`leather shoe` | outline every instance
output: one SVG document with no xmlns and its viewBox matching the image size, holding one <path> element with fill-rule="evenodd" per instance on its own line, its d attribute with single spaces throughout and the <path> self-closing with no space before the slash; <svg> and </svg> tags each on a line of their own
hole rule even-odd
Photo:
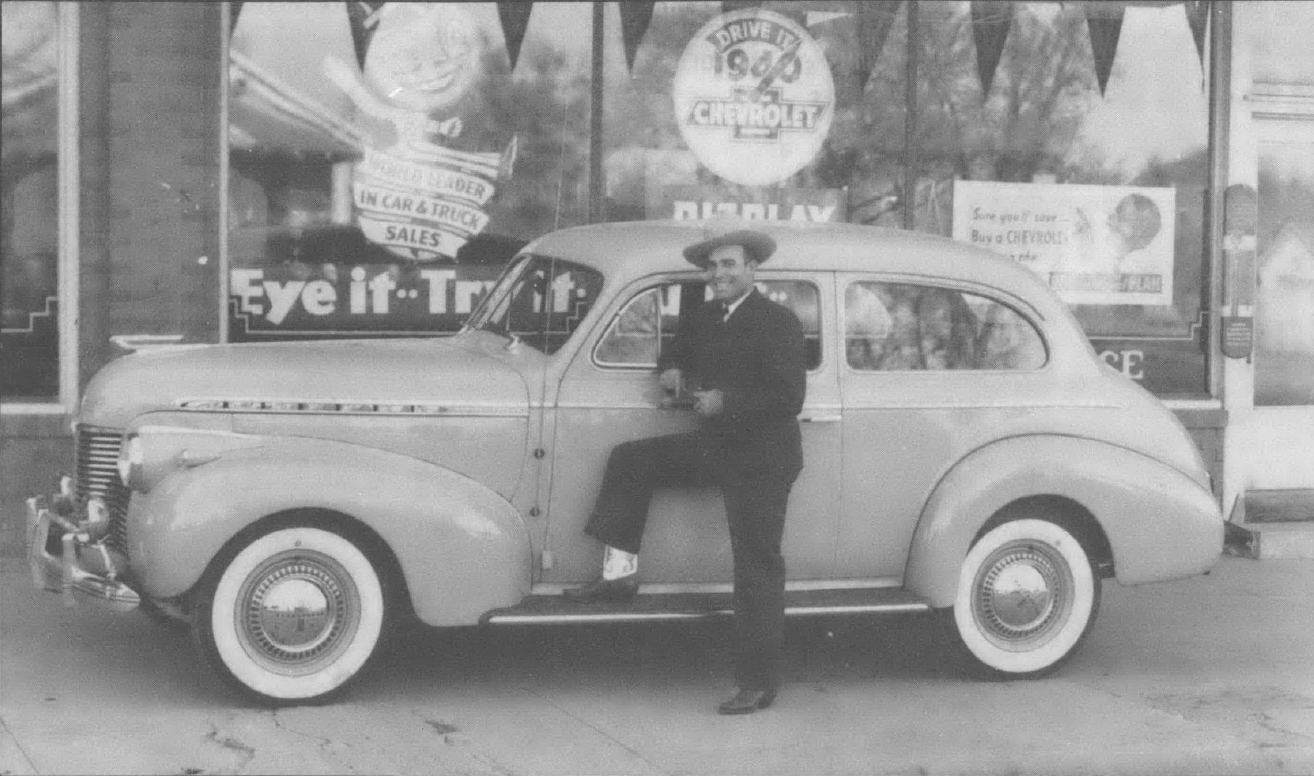
<svg viewBox="0 0 1314 776">
<path fill-rule="evenodd" d="M 637 575 L 631 574 L 614 580 L 599 579 L 589 584 L 580 587 L 564 589 L 563 594 L 569 600 L 582 603 L 625 603 L 630 601 L 636 596 L 638 589 Z"/>
<path fill-rule="evenodd" d="M 718 708 L 718 713 L 728 715 L 749 714 L 761 709 L 765 709 L 772 705 L 778 692 L 774 689 L 766 690 L 756 690 L 740 688 L 733 698 L 720 704 Z"/>
</svg>

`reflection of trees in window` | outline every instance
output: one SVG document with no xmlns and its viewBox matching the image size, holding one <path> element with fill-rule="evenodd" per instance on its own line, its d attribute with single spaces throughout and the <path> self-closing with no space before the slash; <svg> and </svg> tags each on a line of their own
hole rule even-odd
<svg viewBox="0 0 1314 776">
<path fill-rule="evenodd" d="M 847 287 L 845 297 L 846 360 L 850 367 L 861 371 L 954 370 L 1035 370 L 1045 363 L 1045 351 L 1039 336 L 1030 323 L 1011 308 L 986 298 L 949 289 L 904 284 L 858 283 Z"/>
<path fill-rule="evenodd" d="M 951 176 L 976 180 L 1029 181 L 1038 171 L 1054 171 L 1066 157 L 1096 85 L 1082 10 L 1017 4 L 1006 46 L 988 96 L 982 94 L 977 71 L 968 4 L 922 4 L 926 15 L 918 67 L 926 106 L 918 117 L 919 157 L 925 162 L 924 172 L 934 177 Z"/>
<path fill-rule="evenodd" d="M 505 62 L 498 63 L 495 71 L 492 57 L 486 64 L 487 72 L 498 72 L 501 77 L 491 77 L 481 86 L 485 122 L 519 137 L 519 150 L 513 178 L 502 182 L 494 200 L 489 203 L 490 227 L 503 234 L 529 239 L 558 228 L 587 222 L 588 182 L 588 109 L 590 89 L 590 72 L 544 42 L 534 46 L 529 38 L 512 75 L 506 72 Z"/>
</svg>

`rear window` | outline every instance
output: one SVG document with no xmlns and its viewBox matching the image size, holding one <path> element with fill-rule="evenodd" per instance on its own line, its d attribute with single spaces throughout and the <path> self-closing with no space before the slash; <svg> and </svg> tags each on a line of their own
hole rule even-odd
<svg viewBox="0 0 1314 776">
<path fill-rule="evenodd" d="M 1011 307 L 987 297 L 954 289 L 925 285 L 863 281 L 850 284 L 845 291 L 845 359 L 849 367 L 857 371 L 960 370 L 1035 370 L 1046 364 L 1046 354 L 1043 341 L 1033 324 Z"/>
</svg>

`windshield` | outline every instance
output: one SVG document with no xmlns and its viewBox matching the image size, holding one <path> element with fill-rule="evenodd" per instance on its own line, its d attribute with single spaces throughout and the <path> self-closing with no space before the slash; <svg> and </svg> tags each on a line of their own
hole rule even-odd
<svg viewBox="0 0 1314 776">
<path fill-rule="evenodd" d="M 603 285 L 603 277 L 597 270 L 577 263 L 541 256 L 525 256 L 515 261 L 472 314 L 465 329 L 491 331 L 517 339 L 546 354 L 555 353 L 570 337 L 596 301 Z"/>
</svg>

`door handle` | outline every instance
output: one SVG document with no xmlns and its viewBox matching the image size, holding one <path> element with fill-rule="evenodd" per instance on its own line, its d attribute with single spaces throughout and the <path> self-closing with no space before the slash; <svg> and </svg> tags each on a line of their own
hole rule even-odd
<svg viewBox="0 0 1314 776">
<path fill-rule="evenodd" d="M 838 414 L 816 414 L 814 415 L 805 415 L 800 418 L 801 422 L 814 423 L 837 423 L 842 420 L 842 416 Z"/>
</svg>

